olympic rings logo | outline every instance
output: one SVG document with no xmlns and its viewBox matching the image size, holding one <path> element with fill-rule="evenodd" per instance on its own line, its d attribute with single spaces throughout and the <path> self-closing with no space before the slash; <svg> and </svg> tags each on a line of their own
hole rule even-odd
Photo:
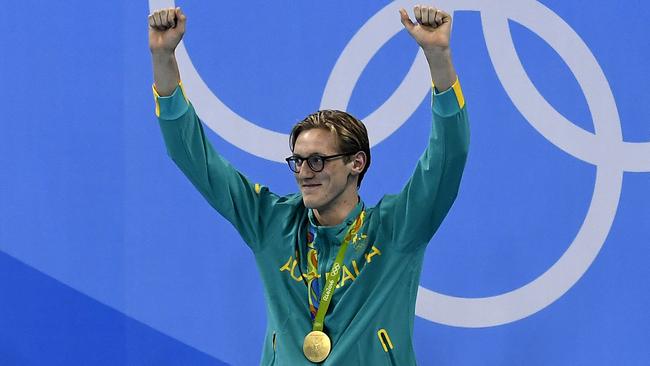
<svg viewBox="0 0 650 366">
<path fill-rule="evenodd" d="M 622 186 L 623 172 L 650 172 L 650 142 L 632 143 L 623 141 L 619 116 L 612 92 L 600 67 L 588 47 L 570 26 L 551 10 L 534 0 L 503 0 L 497 3 L 489 0 L 438 0 L 436 5 L 449 11 L 480 11 L 487 47 L 497 75 L 515 106 L 539 133 L 556 146 L 576 158 L 597 166 L 597 173 L 591 203 L 578 233 L 563 255 L 544 273 L 526 285 L 503 294 L 479 298 L 469 298 L 448 296 L 420 286 L 416 306 L 416 315 L 433 322 L 462 327 L 491 327 L 513 322 L 538 312 L 558 299 L 576 283 L 591 265 L 605 241 L 616 213 Z M 590 133 L 577 126 L 560 114 L 541 96 L 528 77 L 516 53 L 508 25 L 509 19 L 521 24 L 545 40 L 560 56 L 570 69 L 584 93 L 593 119 L 595 133 Z M 288 136 L 258 126 L 244 119 L 231 110 L 214 95 L 198 74 L 182 42 L 176 53 L 188 94 L 207 125 L 227 141 L 252 154 L 269 160 L 282 162 Z M 398 9 L 411 7 L 415 1 L 399 0 L 389 4 L 368 20 L 352 38 L 339 57 L 325 88 L 321 102 L 321 108 L 346 109 L 356 82 L 370 60 L 389 39 L 403 29 L 395 17 Z M 430 89 L 424 57 L 421 51 L 395 92 L 377 109 L 363 119 L 369 127 L 370 140 L 377 144 L 395 132 L 410 116 L 428 94 Z M 174 0 L 149 0 L 150 10 L 175 6 Z"/>
</svg>

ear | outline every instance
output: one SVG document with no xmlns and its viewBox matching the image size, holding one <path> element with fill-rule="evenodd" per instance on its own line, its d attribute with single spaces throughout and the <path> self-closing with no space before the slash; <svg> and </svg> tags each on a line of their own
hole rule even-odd
<svg viewBox="0 0 650 366">
<path fill-rule="evenodd" d="M 364 169 L 367 163 L 367 157 L 365 153 L 366 152 L 360 151 L 358 152 L 352 156 L 352 159 L 350 163 L 352 164 L 352 172 L 350 172 L 354 175 L 359 175 Z"/>
</svg>

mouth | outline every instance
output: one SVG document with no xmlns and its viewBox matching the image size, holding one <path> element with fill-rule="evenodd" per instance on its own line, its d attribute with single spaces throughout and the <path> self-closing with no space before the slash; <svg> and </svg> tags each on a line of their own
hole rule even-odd
<svg viewBox="0 0 650 366">
<path fill-rule="evenodd" d="M 321 186 L 321 184 L 302 184 L 301 187 L 303 191 L 309 191 L 314 190 Z"/>
</svg>

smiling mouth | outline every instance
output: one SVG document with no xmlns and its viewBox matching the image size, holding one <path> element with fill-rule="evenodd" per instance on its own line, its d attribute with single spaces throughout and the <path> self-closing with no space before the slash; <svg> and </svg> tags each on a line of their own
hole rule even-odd
<svg viewBox="0 0 650 366">
<path fill-rule="evenodd" d="M 320 184 L 303 184 L 302 187 L 304 189 L 308 189 L 315 188 L 320 186 Z"/>
</svg>

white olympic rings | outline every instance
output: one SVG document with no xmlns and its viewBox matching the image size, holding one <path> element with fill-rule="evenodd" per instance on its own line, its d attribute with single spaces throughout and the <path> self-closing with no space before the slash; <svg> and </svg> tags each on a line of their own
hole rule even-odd
<svg viewBox="0 0 650 366">
<path fill-rule="evenodd" d="M 650 171 L 650 142 L 632 143 L 623 141 L 617 108 L 609 85 L 593 54 L 572 28 L 551 10 L 534 0 L 505 0 L 498 2 L 486 0 L 438 0 L 436 5 L 452 13 L 456 11 L 479 11 L 489 53 L 497 75 L 515 106 L 536 130 L 553 144 L 576 158 L 597 166 L 597 172 L 591 204 L 578 233 L 563 255 L 544 273 L 530 283 L 506 293 L 480 298 L 467 298 L 444 295 L 420 286 L 415 314 L 431 321 L 460 327 L 485 327 L 501 325 L 521 319 L 537 312 L 554 302 L 573 286 L 587 270 L 600 250 L 608 234 L 617 210 L 624 171 L 639 172 Z M 595 133 L 590 133 L 572 123 L 554 109 L 539 93 L 527 76 L 516 53 L 508 25 L 509 19 L 527 27 L 553 47 L 571 70 L 584 93 L 594 122 Z M 269 160 L 281 162 L 286 153 L 287 135 L 268 130 L 246 120 L 231 110 L 213 94 L 195 69 L 182 42 L 176 53 L 187 92 L 205 123 L 227 141 L 250 153 Z M 396 19 L 397 9 L 414 5 L 414 1 L 393 1 L 368 20 L 352 38 L 339 57 L 326 86 L 321 103 L 322 108 L 346 109 L 356 83 L 369 61 L 388 40 L 403 29 Z M 428 69 L 420 51 L 414 63 L 397 89 L 379 108 L 363 119 L 367 125 L 373 145 L 383 141 L 405 122 L 429 93 Z M 174 0 L 149 0 L 150 10 L 175 6 Z"/>
</svg>

